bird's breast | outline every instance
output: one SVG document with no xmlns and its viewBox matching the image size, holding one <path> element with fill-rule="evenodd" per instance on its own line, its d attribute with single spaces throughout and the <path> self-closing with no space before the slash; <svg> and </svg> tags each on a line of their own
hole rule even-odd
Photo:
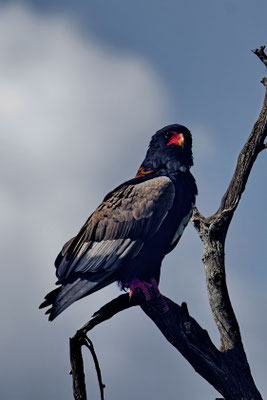
<svg viewBox="0 0 267 400">
<path fill-rule="evenodd" d="M 175 183 L 175 197 L 173 203 L 172 209 L 171 209 L 163 227 L 162 226 L 164 234 L 167 254 L 175 247 L 182 235 L 184 230 L 188 223 L 191 217 L 192 213 L 192 209 L 195 202 L 196 191 L 193 178 L 191 178 L 191 175 L 180 173 Z"/>
</svg>

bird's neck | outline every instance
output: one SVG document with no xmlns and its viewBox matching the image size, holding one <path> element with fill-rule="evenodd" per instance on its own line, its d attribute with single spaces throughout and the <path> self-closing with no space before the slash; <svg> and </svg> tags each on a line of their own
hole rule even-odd
<svg viewBox="0 0 267 400">
<path fill-rule="evenodd" d="M 175 160 L 169 161 L 164 165 L 161 165 L 154 162 L 150 160 L 144 160 L 137 172 L 136 178 L 137 177 L 142 177 L 157 173 L 157 175 L 166 175 L 173 179 L 175 179 L 179 173 L 184 173 L 188 171 L 189 171 L 190 167 L 183 164 L 179 161 Z"/>
</svg>

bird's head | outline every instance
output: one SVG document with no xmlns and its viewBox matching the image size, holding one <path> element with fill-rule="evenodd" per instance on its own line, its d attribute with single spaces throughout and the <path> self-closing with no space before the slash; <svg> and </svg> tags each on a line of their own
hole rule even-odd
<svg viewBox="0 0 267 400">
<path fill-rule="evenodd" d="M 164 170 L 171 174 L 177 173 L 179 171 L 184 172 L 188 171 L 193 164 L 192 147 L 192 139 L 190 131 L 184 126 L 177 124 L 173 124 L 165 127 L 158 131 L 153 135 L 144 161 L 138 171 L 137 177 L 143 176 L 160 170 Z"/>
</svg>

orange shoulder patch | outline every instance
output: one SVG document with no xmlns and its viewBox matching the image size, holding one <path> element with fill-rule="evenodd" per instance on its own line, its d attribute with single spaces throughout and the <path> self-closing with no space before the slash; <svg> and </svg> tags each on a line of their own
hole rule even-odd
<svg viewBox="0 0 267 400">
<path fill-rule="evenodd" d="M 146 171 L 145 172 L 144 167 L 140 167 L 138 170 L 137 175 L 134 177 L 141 177 L 152 173 L 155 171 L 151 170 Z"/>
</svg>

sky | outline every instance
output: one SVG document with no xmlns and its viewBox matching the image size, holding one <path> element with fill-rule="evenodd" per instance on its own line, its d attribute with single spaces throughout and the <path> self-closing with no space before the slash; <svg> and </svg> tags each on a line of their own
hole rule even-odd
<svg viewBox="0 0 267 400">
<path fill-rule="evenodd" d="M 54 288 L 55 277 L 54 260 L 64 243 L 73 236 L 110 190 L 122 182 L 134 176 L 143 159 L 150 139 L 155 131 L 170 123 L 184 124 L 192 131 L 193 140 L 194 166 L 192 170 L 199 188 L 198 209 L 207 216 L 215 212 L 231 178 L 237 157 L 257 118 L 264 97 L 264 89 L 260 82 L 265 73 L 264 67 L 250 50 L 266 43 L 266 2 L 239 0 L 167 1 L 153 0 L 129 2 L 121 0 L 98 1 L 78 0 L 39 1 L 35 0 L 7 1 L 1 0 L 0 5 L 0 102 L 1 231 L 2 277 L 0 284 L 0 308 L 2 324 L 0 333 L 1 363 L 0 381 L 1 398 L 9 400 L 73 399 L 69 373 L 68 340 L 90 317 L 98 308 L 119 294 L 119 288 L 114 284 L 74 304 L 51 324 L 38 308 L 45 294 Z M 136 307 L 125 311 L 95 328 L 90 334 L 100 361 L 108 400 L 145 398 L 162 399 L 215 399 L 219 395 L 182 357 L 166 340 L 141 310 Z M 265 310 L 267 277 L 265 248 L 266 242 L 266 153 L 262 152 L 254 165 L 246 189 L 229 230 L 226 246 L 227 281 L 233 306 L 240 324 L 244 344 L 255 381 L 263 397 L 267 396 L 266 368 L 267 360 L 266 346 L 267 318 Z M 209 308 L 202 262 L 202 245 L 193 227 L 189 225 L 176 249 L 164 260 L 160 288 L 163 293 L 179 304 L 186 300 L 191 315 L 207 330 L 215 343 L 219 346 L 219 336 Z M 92 360 L 85 354 L 88 399 L 98 399 L 98 387 Z"/>
</svg>

